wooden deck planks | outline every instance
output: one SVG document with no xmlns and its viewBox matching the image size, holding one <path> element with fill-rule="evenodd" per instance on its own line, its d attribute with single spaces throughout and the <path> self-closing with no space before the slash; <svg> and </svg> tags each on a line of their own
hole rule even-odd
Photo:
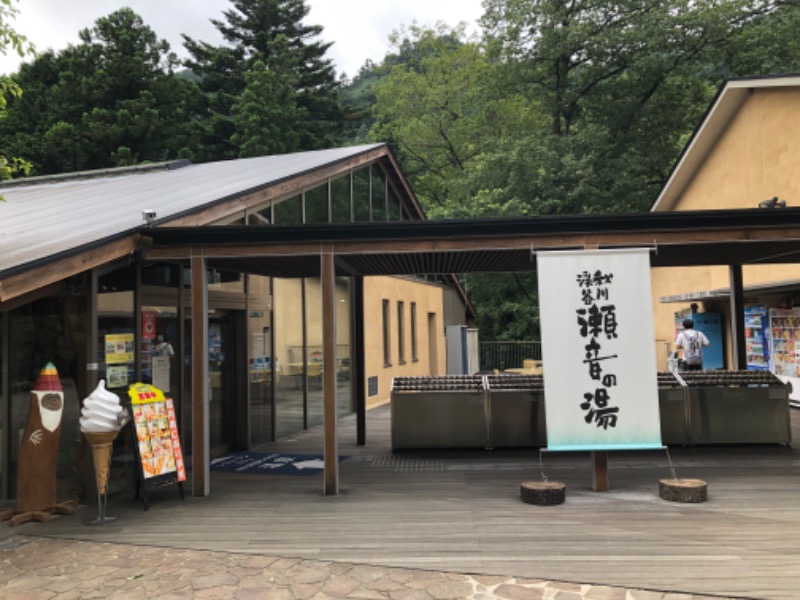
<svg viewBox="0 0 800 600">
<path fill-rule="evenodd" d="M 148 513 L 129 496 L 112 496 L 107 511 L 122 518 L 108 527 L 85 527 L 80 515 L 20 527 L 21 533 L 263 554 L 416 568 L 510 575 L 640 588 L 764 598 L 793 598 L 800 587 L 800 495 L 800 451 L 780 446 L 678 448 L 670 451 L 680 477 L 697 477 L 709 482 L 709 501 L 695 506 L 671 503 L 658 499 L 658 479 L 665 477 L 666 460 L 651 453 L 610 455 L 610 492 L 592 492 L 589 456 L 547 457 L 547 477 L 567 483 L 566 504 L 547 508 L 520 502 L 519 482 L 541 477 L 536 450 L 392 453 L 388 437 L 377 439 L 375 431 L 389 432 L 387 407 L 368 412 L 367 447 L 355 447 L 352 419 L 343 419 L 340 430 L 341 454 L 352 458 L 340 464 L 340 495 L 324 497 L 321 476 L 267 476 L 212 473 L 211 497 L 178 500 L 173 490 L 154 490 Z M 271 445 L 269 449 L 289 453 L 319 453 L 322 446 L 321 430 L 295 437 L 291 443 Z M 796 427 L 800 418 L 792 412 Z"/>
</svg>

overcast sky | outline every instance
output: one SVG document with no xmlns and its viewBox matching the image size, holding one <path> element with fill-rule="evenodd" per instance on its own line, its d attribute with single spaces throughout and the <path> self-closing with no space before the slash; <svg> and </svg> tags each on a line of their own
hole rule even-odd
<svg viewBox="0 0 800 600">
<path fill-rule="evenodd" d="M 185 56 L 180 33 L 218 45 L 222 41 L 209 19 L 221 18 L 222 12 L 232 6 L 228 0 L 22 0 L 15 5 L 21 12 L 13 23 L 14 28 L 35 44 L 38 50 L 59 49 L 78 42 L 78 31 L 92 26 L 97 19 L 125 6 L 132 8 L 161 38 L 165 38 L 180 57 Z M 453 27 L 462 21 L 467 23 L 469 33 L 477 30 L 476 21 L 482 14 L 481 0 L 305 0 L 311 11 L 305 23 L 323 26 L 322 42 L 335 42 L 328 52 L 338 71 L 352 77 L 368 58 L 379 62 L 389 49 L 388 36 L 391 31 L 415 21 L 421 25 L 432 26 L 440 20 Z M 7 73 L 16 70 L 20 60 L 15 56 L 0 56 L 0 72 Z"/>
</svg>

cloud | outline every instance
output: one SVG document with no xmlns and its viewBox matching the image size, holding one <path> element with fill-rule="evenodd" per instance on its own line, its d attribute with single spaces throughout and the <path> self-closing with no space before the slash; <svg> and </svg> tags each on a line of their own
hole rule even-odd
<svg viewBox="0 0 800 600">
<path fill-rule="evenodd" d="M 58 50 L 79 42 L 78 31 L 91 28 L 97 19 L 107 15 L 124 6 L 132 8 L 159 37 L 166 39 L 178 56 L 186 56 L 182 43 L 181 33 L 214 44 L 221 44 L 223 39 L 211 23 L 211 19 L 224 19 L 222 12 L 232 7 L 228 0 L 85 0 L 68 3 L 61 0 L 25 0 L 16 5 L 20 13 L 12 24 L 18 32 L 28 37 L 41 52 L 50 48 Z M 306 23 L 323 25 L 322 41 L 334 43 L 328 54 L 340 72 L 353 76 L 368 58 L 378 63 L 390 49 L 388 38 L 391 31 L 416 21 L 421 25 L 433 26 L 438 20 L 454 26 L 462 20 L 474 25 L 482 13 L 481 0 L 305 0 L 310 9 Z M 9 73 L 15 71 L 21 61 L 17 56 L 0 56 L 0 72 Z"/>
</svg>

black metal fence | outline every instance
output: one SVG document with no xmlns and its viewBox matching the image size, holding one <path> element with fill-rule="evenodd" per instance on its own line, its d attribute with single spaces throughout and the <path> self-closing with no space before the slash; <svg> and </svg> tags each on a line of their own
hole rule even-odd
<svg viewBox="0 0 800 600">
<path fill-rule="evenodd" d="M 483 341 L 479 343 L 480 361 L 480 369 L 484 372 L 498 370 L 502 371 L 511 368 L 520 368 L 524 366 L 524 359 L 542 360 L 541 342 L 513 341 L 491 342 Z"/>
</svg>

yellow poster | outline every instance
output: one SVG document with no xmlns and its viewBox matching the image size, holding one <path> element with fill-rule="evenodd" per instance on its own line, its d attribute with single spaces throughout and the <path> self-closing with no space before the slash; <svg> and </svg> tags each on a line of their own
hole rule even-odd
<svg viewBox="0 0 800 600">
<path fill-rule="evenodd" d="M 106 364 L 116 364 L 134 362 L 134 334 L 110 334 L 105 336 L 105 346 Z"/>
</svg>

